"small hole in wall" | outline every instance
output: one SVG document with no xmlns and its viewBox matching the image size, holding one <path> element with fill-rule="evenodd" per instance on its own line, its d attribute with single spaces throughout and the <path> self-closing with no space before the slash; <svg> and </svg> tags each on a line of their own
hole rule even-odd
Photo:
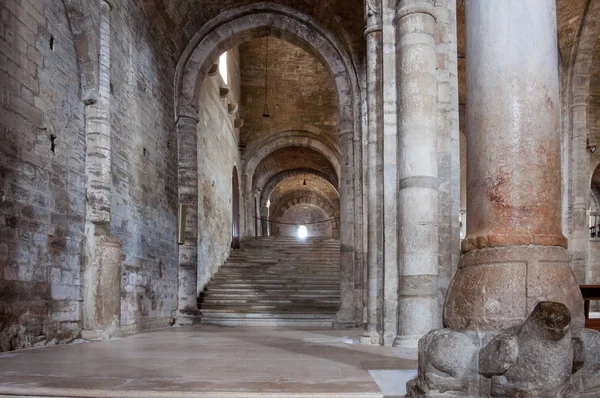
<svg viewBox="0 0 600 398">
<path fill-rule="evenodd" d="M 170 149 L 170 142 L 168 139 L 167 144 L 167 148 Z"/>
<path fill-rule="evenodd" d="M 143 155 L 145 158 L 146 154 L 146 148 L 143 148 Z"/>
<path fill-rule="evenodd" d="M 110 90 L 110 94 L 113 95 L 114 95 L 114 87 L 112 83 L 109 84 Z"/>
<path fill-rule="evenodd" d="M 49 39 L 49 47 L 51 51 L 54 51 L 55 39 L 53 35 L 51 35 Z"/>
<path fill-rule="evenodd" d="M 215 183 L 216 182 L 212 181 L 212 187 L 214 187 Z"/>
<path fill-rule="evenodd" d="M 53 154 L 54 152 L 55 154 L 56 146 L 56 142 L 55 142 L 57 137 L 53 134 L 49 134 L 51 135 L 49 137 L 51 142 L 51 146 L 50 148 Z"/>
</svg>

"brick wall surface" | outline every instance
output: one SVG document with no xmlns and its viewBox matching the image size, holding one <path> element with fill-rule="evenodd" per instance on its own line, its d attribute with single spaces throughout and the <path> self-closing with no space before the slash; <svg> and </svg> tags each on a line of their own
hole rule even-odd
<svg viewBox="0 0 600 398">
<path fill-rule="evenodd" d="M 240 46 L 242 95 L 241 102 L 241 117 L 246 121 L 241 130 L 241 140 L 249 146 L 255 141 L 262 139 L 270 134 L 291 130 L 303 130 L 306 125 L 316 128 L 333 137 L 337 137 L 338 129 L 338 100 L 330 75 L 320 61 L 312 55 L 289 43 L 270 36 L 268 55 L 268 101 L 270 118 L 262 118 L 265 95 L 265 66 L 266 38 L 256 39 Z"/>
<path fill-rule="evenodd" d="M 78 69 L 72 35 L 62 1 L 5 0 L 0 3 L 0 131 L 2 143 L 0 147 L 0 351 L 53 342 L 68 342 L 78 334 L 80 323 L 82 245 L 84 220 L 85 150 L 83 105 L 79 100 Z"/>
</svg>

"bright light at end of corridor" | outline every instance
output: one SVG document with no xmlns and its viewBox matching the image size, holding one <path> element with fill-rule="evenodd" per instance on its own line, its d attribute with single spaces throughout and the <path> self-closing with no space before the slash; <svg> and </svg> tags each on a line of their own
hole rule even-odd
<svg viewBox="0 0 600 398">
<path fill-rule="evenodd" d="M 303 239 L 307 238 L 308 234 L 308 232 L 306 226 L 303 225 L 298 228 L 298 233 L 297 231 L 298 238 Z"/>
</svg>

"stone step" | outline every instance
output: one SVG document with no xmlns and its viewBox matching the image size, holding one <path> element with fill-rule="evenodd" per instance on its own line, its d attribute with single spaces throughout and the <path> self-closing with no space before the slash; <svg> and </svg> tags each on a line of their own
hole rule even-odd
<svg viewBox="0 0 600 398">
<path fill-rule="evenodd" d="M 267 306 L 236 307 L 230 306 L 226 308 L 213 307 L 201 308 L 200 313 L 204 316 L 216 316 L 213 314 L 228 314 L 232 315 L 235 314 L 239 315 L 248 314 L 279 315 L 303 315 L 307 318 L 317 318 L 321 315 L 328 315 L 336 313 L 337 309 L 333 306 L 329 307 L 316 308 L 310 307 L 300 307 L 291 309 L 288 307 L 278 307 L 272 306 L 269 308 L 262 308 Z"/>
<path fill-rule="evenodd" d="M 209 287 L 206 288 L 203 294 L 237 294 L 241 295 L 246 294 L 303 294 L 310 295 L 319 293 L 320 294 L 339 294 L 340 290 L 339 286 L 334 289 L 311 289 L 307 288 L 297 289 L 288 289 L 284 288 L 280 289 L 263 289 L 259 290 L 254 288 L 231 288 Z"/>
<path fill-rule="evenodd" d="M 229 289 L 252 288 L 259 291 L 272 289 L 275 290 L 281 289 L 286 290 L 295 290 L 293 289 L 302 290 L 319 290 L 319 288 L 328 290 L 332 290 L 336 289 L 339 291 L 340 286 L 339 283 L 337 285 L 332 283 L 330 284 L 321 284 L 317 286 L 307 286 L 304 284 L 290 284 L 292 283 L 286 284 L 278 284 L 274 282 L 273 284 L 261 283 L 254 284 L 250 283 L 220 283 L 215 286 L 208 286 L 204 291 L 210 291 L 215 288 L 219 288 L 223 289 L 225 288 Z"/>
<path fill-rule="evenodd" d="M 340 302 L 340 241 L 328 239 L 311 239 L 300 241 L 294 238 L 277 239 L 270 238 L 247 239 L 242 242 L 242 249 L 232 251 L 226 262 L 207 285 L 198 301 L 202 323 L 212 323 L 224 325 L 267 326 L 331 326 Z"/>
<path fill-rule="evenodd" d="M 208 324 L 226 326 L 266 327 L 308 327 L 329 328 L 333 327 L 334 318 L 335 314 L 323 314 L 323 317 L 318 317 L 317 314 L 308 314 L 301 316 L 305 314 L 286 314 L 282 316 L 278 316 L 278 314 L 260 314 L 246 313 L 242 314 L 222 313 L 213 313 L 201 316 L 201 324 Z"/>
<path fill-rule="evenodd" d="M 203 299 L 212 298 L 221 298 L 225 299 L 229 298 L 250 299 L 257 297 L 270 297 L 277 298 L 281 297 L 298 298 L 316 298 L 320 297 L 335 298 L 339 299 L 340 295 L 340 291 L 339 290 L 315 291 L 303 293 L 297 293 L 293 291 L 283 291 L 285 292 L 278 291 L 262 292 L 252 291 L 242 292 L 238 290 L 231 292 L 227 291 L 221 292 L 216 292 L 210 291 L 202 294 Z"/>
<path fill-rule="evenodd" d="M 235 307 L 244 308 L 248 307 L 265 309 L 276 308 L 295 308 L 299 306 L 309 306 L 312 308 L 320 308 L 324 307 L 336 309 L 340 303 L 340 299 L 331 299 L 319 298 L 313 299 L 271 298 L 249 300 L 239 299 L 225 299 L 205 298 L 201 300 L 202 308 L 226 308 Z"/>
</svg>

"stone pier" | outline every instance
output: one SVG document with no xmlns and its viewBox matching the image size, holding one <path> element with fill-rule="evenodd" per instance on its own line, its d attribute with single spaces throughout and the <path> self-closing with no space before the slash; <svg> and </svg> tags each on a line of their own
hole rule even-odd
<svg viewBox="0 0 600 398">
<path fill-rule="evenodd" d="M 198 232 L 198 169 L 197 148 L 198 142 L 197 128 L 198 118 L 194 108 L 184 114 L 180 114 L 177 122 L 179 166 L 179 204 L 185 208 L 184 235 L 184 243 L 179 245 L 178 308 L 176 320 L 177 325 L 182 326 L 196 323 L 198 320 L 197 294 Z"/>
<path fill-rule="evenodd" d="M 440 326 L 437 295 L 438 291 L 438 178 L 436 142 L 437 94 L 435 28 L 435 17 L 434 0 L 403 0 L 398 3 L 396 15 L 397 54 L 399 158 L 398 170 L 399 188 L 398 198 L 399 214 L 399 265 L 400 271 L 399 294 L 399 327 L 395 345 L 416 346 L 419 339 L 430 330 Z"/>
<path fill-rule="evenodd" d="M 410 397 L 456 396 L 501 396 L 548 397 L 579 396 L 578 370 L 598 349 L 584 330 L 583 303 L 566 251 L 567 240 L 561 233 L 560 210 L 560 141 L 558 131 L 559 82 L 558 78 L 555 5 L 553 0 L 509 0 L 498 2 L 466 1 L 467 48 L 468 134 L 467 236 L 462 245 L 462 256 L 458 271 L 449 288 L 444 309 L 444 329 L 431 331 L 419 343 L 419 378 L 408 383 Z"/>
<path fill-rule="evenodd" d="M 121 298 L 121 243 L 110 236 L 112 178 L 111 171 L 111 113 L 110 38 L 110 5 L 105 1 L 100 1 L 99 47 L 99 81 L 97 101 L 88 103 L 85 109 L 87 154 L 86 161 L 86 221 L 85 225 L 86 245 L 83 291 L 83 317 L 82 338 L 94 340 L 111 338 L 120 335 Z"/>
<path fill-rule="evenodd" d="M 381 1 L 366 1 L 366 10 L 367 26 L 365 32 L 365 37 L 367 44 L 367 64 L 368 142 L 367 150 L 368 218 L 367 240 L 368 246 L 367 261 L 368 277 L 367 322 L 367 332 L 362 340 L 374 344 L 381 344 L 383 328 L 383 202 L 382 198 L 383 170 L 382 142 L 383 130 L 383 71 L 382 58 L 383 54 L 382 31 L 382 18 Z"/>
</svg>

